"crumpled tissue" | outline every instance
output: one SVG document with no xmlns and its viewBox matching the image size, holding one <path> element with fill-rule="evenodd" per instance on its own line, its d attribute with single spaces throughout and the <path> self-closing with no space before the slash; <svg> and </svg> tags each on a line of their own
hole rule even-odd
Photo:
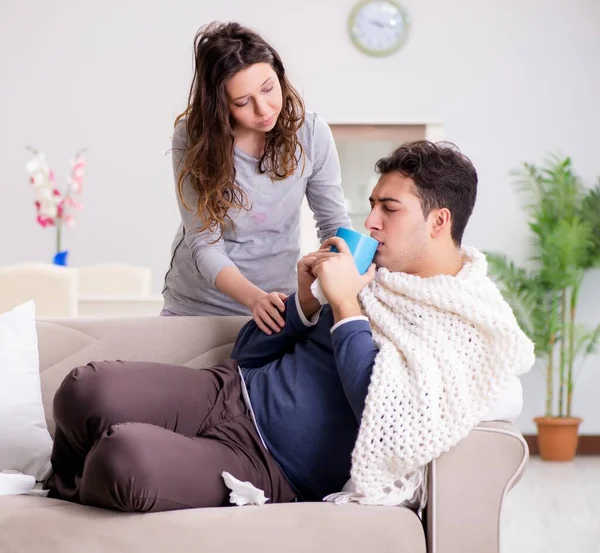
<svg viewBox="0 0 600 553">
<path fill-rule="evenodd" d="M 249 482 L 243 482 L 237 479 L 227 472 L 223 470 L 222 474 L 225 484 L 231 491 L 230 496 L 230 502 L 238 506 L 251 505 L 264 505 L 269 498 L 265 497 L 264 491 L 255 487 Z"/>
<path fill-rule="evenodd" d="M 2 470 L 0 473 L 0 495 L 14 495 L 31 493 L 36 483 L 35 477 L 32 475 L 27 475 L 14 470 Z"/>
<path fill-rule="evenodd" d="M 320 285 L 318 277 L 311 285 L 310 290 L 313 296 L 318 300 L 321 305 L 325 305 L 329 303 Z"/>
</svg>

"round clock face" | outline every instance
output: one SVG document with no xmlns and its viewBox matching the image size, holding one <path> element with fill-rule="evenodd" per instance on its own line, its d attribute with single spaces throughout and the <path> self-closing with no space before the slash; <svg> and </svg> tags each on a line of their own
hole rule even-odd
<svg viewBox="0 0 600 553">
<path fill-rule="evenodd" d="M 409 23 L 407 15 L 400 5 L 391 0 L 363 0 L 356 5 L 350 15 L 348 22 L 348 30 L 353 43 L 364 53 L 373 56 L 387 56 L 397 51 L 407 41 L 409 29 Z"/>
</svg>

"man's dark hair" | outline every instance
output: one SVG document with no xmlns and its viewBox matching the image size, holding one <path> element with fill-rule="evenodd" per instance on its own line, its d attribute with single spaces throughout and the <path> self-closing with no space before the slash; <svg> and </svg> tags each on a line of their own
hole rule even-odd
<svg viewBox="0 0 600 553">
<path fill-rule="evenodd" d="M 455 245 L 460 246 L 465 228 L 473 210 L 476 198 L 478 178 L 477 173 L 472 163 L 454 144 L 446 142 L 435 143 L 425 140 L 406 142 L 390 154 L 376 162 L 375 170 L 382 175 L 394 172 L 398 172 L 414 181 L 417 195 L 420 199 L 425 219 L 433 209 L 446 208 L 450 211 L 452 219 L 451 235 Z"/>
</svg>

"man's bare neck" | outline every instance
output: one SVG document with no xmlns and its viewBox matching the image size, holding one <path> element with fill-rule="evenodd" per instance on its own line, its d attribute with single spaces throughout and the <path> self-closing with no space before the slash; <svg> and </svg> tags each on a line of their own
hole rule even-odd
<svg viewBox="0 0 600 553">
<path fill-rule="evenodd" d="M 416 274 L 422 278 L 430 278 L 436 276 L 443 275 L 456 276 L 464 266 L 464 260 L 459 247 L 445 253 L 440 253 L 432 255 L 428 261 L 424 263 L 422 269 Z"/>
</svg>

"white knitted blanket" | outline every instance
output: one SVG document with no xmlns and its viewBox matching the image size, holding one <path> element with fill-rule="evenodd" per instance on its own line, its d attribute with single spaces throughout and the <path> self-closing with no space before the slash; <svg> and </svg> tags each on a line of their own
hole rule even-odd
<svg viewBox="0 0 600 553">
<path fill-rule="evenodd" d="M 508 378 L 528 371 L 534 362 L 534 346 L 518 326 L 512 311 L 488 276 L 485 255 L 472 248 L 463 248 L 464 266 L 456 277 L 444 275 L 426 278 L 379 269 L 375 280 L 360 293 L 361 305 L 372 326 L 374 342 L 379 346 L 358 435 L 352 455 L 351 490 L 326 496 L 325 500 L 340 503 L 351 501 L 373 505 L 419 504 L 424 487 L 426 465 L 466 437 L 492 406 L 498 394 L 506 387 Z"/>
</svg>

